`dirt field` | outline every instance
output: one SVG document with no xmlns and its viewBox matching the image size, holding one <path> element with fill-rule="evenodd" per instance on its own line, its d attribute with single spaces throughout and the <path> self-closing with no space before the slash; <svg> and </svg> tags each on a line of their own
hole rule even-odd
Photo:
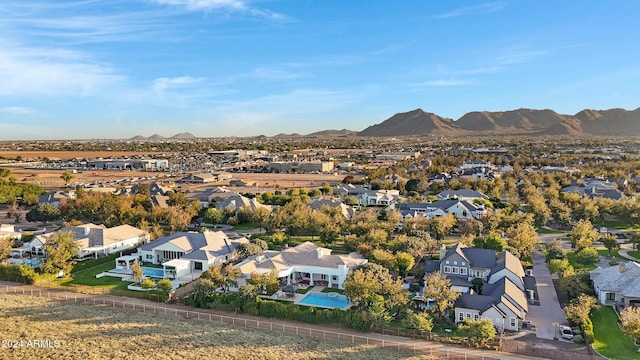
<svg viewBox="0 0 640 360">
<path fill-rule="evenodd" d="M 139 152 L 113 151 L 36 151 L 0 151 L 0 158 L 14 159 L 18 156 L 25 160 L 33 160 L 47 158 L 54 160 L 56 159 L 63 160 L 78 158 L 84 158 L 91 159 L 101 157 L 105 158 L 108 157 L 117 157 L 150 154 L 157 154 L 154 152 Z"/>
<path fill-rule="evenodd" d="M 66 303 L 40 298 L 2 293 L 0 297 L 0 338 L 3 342 L 0 351 L 0 359 L 245 359 L 365 359 L 369 360 L 384 359 L 417 359 L 421 357 L 400 353 L 394 350 L 334 343 L 306 337 L 299 337 L 243 328 L 225 326 L 204 322 L 164 317 L 151 314 L 71 303 Z M 50 347 L 33 346 L 33 340 L 49 340 Z"/>
</svg>

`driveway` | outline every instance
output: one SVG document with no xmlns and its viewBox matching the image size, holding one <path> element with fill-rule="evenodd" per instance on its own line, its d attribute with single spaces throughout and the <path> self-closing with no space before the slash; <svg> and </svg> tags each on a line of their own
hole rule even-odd
<svg viewBox="0 0 640 360">
<path fill-rule="evenodd" d="M 529 311 L 526 318 L 535 326 L 536 332 L 536 337 L 550 340 L 554 339 L 556 329 L 551 325 L 555 322 L 562 324 L 568 324 L 564 311 L 560 306 L 556 292 L 553 284 L 551 275 L 546 265 L 544 255 L 537 251 L 533 255 L 533 276 L 535 277 L 538 296 L 540 305 L 529 305 Z"/>
</svg>

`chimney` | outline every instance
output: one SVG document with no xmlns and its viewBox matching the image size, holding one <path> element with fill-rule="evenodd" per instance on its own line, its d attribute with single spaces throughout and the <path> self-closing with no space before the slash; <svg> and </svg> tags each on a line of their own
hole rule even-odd
<svg viewBox="0 0 640 360">
<path fill-rule="evenodd" d="M 84 235 L 87 236 L 88 236 L 90 232 L 90 228 L 88 225 L 84 227 Z"/>
<path fill-rule="evenodd" d="M 619 265 L 619 271 L 620 273 L 624 273 L 627 269 L 626 268 L 626 264 L 623 262 L 622 261 Z"/>
<path fill-rule="evenodd" d="M 444 244 L 441 244 L 440 251 L 440 260 L 441 260 L 445 257 L 446 253 L 446 248 Z"/>
</svg>

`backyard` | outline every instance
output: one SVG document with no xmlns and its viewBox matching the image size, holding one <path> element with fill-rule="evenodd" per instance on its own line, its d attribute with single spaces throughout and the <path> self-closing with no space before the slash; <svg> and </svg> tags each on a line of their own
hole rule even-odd
<svg viewBox="0 0 640 360">
<path fill-rule="evenodd" d="M 593 346 L 600 354 L 611 359 L 624 360 L 629 360 L 638 359 L 640 355 L 637 351 L 639 349 L 634 344 L 631 338 L 623 334 L 617 324 L 618 319 L 616 314 L 612 307 L 607 306 L 603 306 L 592 312 L 592 319 L 594 330 L 595 339 Z"/>
</svg>

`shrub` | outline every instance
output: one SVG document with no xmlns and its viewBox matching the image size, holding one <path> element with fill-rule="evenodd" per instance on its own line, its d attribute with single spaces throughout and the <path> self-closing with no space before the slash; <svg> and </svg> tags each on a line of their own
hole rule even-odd
<svg viewBox="0 0 640 360">
<path fill-rule="evenodd" d="M 155 286 L 155 282 L 151 279 L 149 278 L 145 278 L 147 279 L 142 280 L 140 284 L 142 288 L 146 289 L 150 289 L 154 287 Z"/>
<path fill-rule="evenodd" d="M 594 263 L 599 259 L 599 255 L 596 249 L 590 248 L 584 248 L 579 251 L 575 254 L 576 258 L 576 262 L 577 261 L 582 264 L 590 264 Z"/>
<path fill-rule="evenodd" d="M 583 335 L 575 335 L 573 339 L 573 342 L 579 344 L 584 342 L 584 340 L 582 336 Z"/>
</svg>

